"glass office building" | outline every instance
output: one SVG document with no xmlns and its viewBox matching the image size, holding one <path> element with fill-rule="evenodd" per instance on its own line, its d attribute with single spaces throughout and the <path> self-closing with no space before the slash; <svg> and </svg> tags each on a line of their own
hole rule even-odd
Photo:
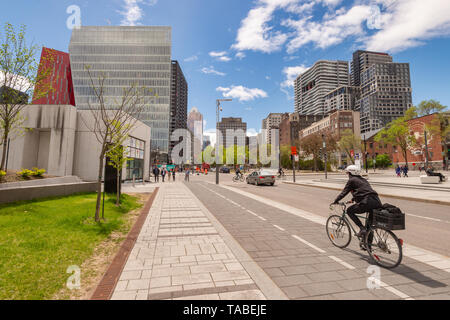
<svg viewBox="0 0 450 320">
<path fill-rule="evenodd" d="M 88 109 L 88 102 L 94 107 L 97 103 L 96 98 L 93 94 L 89 84 L 89 77 L 84 66 L 89 66 L 92 75 L 96 78 L 102 73 L 106 75 L 105 90 L 105 97 L 111 102 L 121 98 L 123 89 L 134 83 L 153 90 L 147 94 L 145 111 L 141 115 L 140 120 L 151 127 L 151 149 L 156 150 L 163 155 L 168 153 L 169 145 L 171 70 L 171 27 L 129 26 L 104 26 L 100 27 L 83 27 L 73 30 L 69 48 L 76 105 L 80 109 Z M 113 103 L 110 108 L 114 108 Z"/>
</svg>

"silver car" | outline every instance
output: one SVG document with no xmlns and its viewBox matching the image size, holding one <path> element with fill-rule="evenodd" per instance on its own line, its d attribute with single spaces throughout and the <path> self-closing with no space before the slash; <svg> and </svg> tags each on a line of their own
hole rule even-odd
<svg viewBox="0 0 450 320">
<path fill-rule="evenodd" d="M 257 186 L 262 185 L 268 185 L 266 184 L 273 186 L 275 183 L 275 178 L 276 178 L 274 173 L 268 170 L 262 170 L 256 171 L 251 174 L 246 178 L 247 184 L 253 184 Z"/>
</svg>

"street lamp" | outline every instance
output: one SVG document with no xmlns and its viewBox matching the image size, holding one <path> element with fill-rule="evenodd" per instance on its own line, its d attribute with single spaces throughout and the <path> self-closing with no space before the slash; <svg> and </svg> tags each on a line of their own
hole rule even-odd
<svg viewBox="0 0 450 320">
<path fill-rule="evenodd" d="M 216 102 L 216 107 L 217 105 L 216 112 L 216 137 L 218 137 L 218 125 L 220 121 L 220 111 L 222 111 L 221 105 L 221 102 L 230 102 L 233 100 L 231 99 L 217 99 Z M 216 183 L 218 186 L 219 182 L 219 142 L 217 138 L 216 145 Z"/>
</svg>

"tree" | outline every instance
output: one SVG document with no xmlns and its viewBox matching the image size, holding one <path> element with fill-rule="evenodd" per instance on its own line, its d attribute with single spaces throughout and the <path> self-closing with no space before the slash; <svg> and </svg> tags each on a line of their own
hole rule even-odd
<svg viewBox="0 0 450 320">
<path fill-rule="evenodd" d="M 21 133 L 22 126 L 25 119 L 22 115 L 22 111 L 32 99 L 36 100 L 46 96 L 49 92 L 53 91 L 52 85 L 50 81 L 45 81 L 51 73 L 55 56 L 56 55 L 52 54 L 42 58 L 42 63 L 40 68 L 36 58 L 39 48 L 37 45 L 26 43 L 25 34 L 26 27 L 22 25 L 17 32 L 11 24 L 6 23 L 4 27 L 4 33 L 1 37 L 0 48 L 0 125 L 1 143 L 3 147 L 0 168 L 5 171 L 7 144 L 8 140 L 12 135 Z"/>
<path fill-rule="evenodd" d="M 417 115 L 416 108 L 412 107 L 405 112 L 405 116 L 396 119 L 391 122 L 375 136 L 375 142 L 381 142 L 388 143 L 400 147 L 404 157 L 407 166 L 408 164 L 408 148 L 416 144 L 416 139 L 414 135 L 409 128 L 408 121 L 418 116 Z"/>
<path fill-rule="evenodd" d="M 109 159 L 109 165 L 116 169 L 117 173 L 117 187 L 116 202 L 116 206 L 120 206 L 120 200 L 121 194 L 120 189 L 121 171 L 122 169 L 129 159 L 126 156 L 124 148 L 122 144 L 130 136 L 122 134 L 122 130 L 128 126 L 120 123 L 116 123 L 112 125 L 118 128 L 115 130 L 118 134 L 112 137 L 113 147 L 108 151 L 107 155 Z"/>
<path fill-rule="evenodd" d="M 429 115 L 435 113 L 440 113 L 446 110 L 447 106 L 442 105 L 440 102 L 432 99 L 428 100 L 424 100 L 417 106 L 417 110 L 418 116 L 424 116 Z"/>
<path fill-rule="evenodd" d="M 345 152 L 352 162 L 352 164 L 355 164 L 355 161 L 351 154 L 352 149 L 355 153 L 357 150 L 361 150 L 361 142 L 360 137 L 355 135 L 351 129 L 346 129 L 342 134 L 341 138 L 338 143 L 338 149 L 343 152 Z"/>
<path fill-rule="evenodd" d="M 92 73 L 90 66 L 85 66 L 91 91 L 95 98 L 94 103 L 88 99 L 88 108 L 90 111 L 91 119 L 85 119 L 82 115 L 81 118 L 86 126 L 95 136 L 100 146 L 100 152 L 98 160 L 97 199 L 95 215 L 95 221 L 99 223 L 100 219 L 99 215 L 101 200 L 101 190 L 105 156 L 119 145 L 131 131 L 139 119 L 152 90 L 142 87 L 138 87 L 136 83 L 132 83 L 130 86 L 122 88 L 122 94 L 120 98 L 110 97 L 106 96 L 105 89 L 105 83 L 108 77 L 100 71 L 95 79 Z"/>
<path fill-rule="evenodd" d="M 323 143 L 321 135 L 318 133 L 314 133 L 300 140 L 300 147 L 304 154 L 308 156 L 312 155 L 313 159 L 314 167 L 313 166 L 314 171 L 317 171 L 317 158 L 318 160 L 320 158 L 319 154 Z"/>
</svg>

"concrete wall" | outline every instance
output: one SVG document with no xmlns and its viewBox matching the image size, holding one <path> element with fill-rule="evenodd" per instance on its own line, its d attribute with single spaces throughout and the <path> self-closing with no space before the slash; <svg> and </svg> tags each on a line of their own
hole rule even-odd
<svg viewBox="0 0 450 320">
<path fill-rule="evenodd" d="M 26 187 L 22 187 L 6 189 L 2 189 L 0 193 L 0 203 L 10 203 L 20 201 L 25 201 L 44 198 L 53 197 L 66 196 L 78 193 L 95 192 L 96 188 L 96 183 L 89 183 L 83 182 L 81 183 L 64 184 L 54 185 L 38 186 Z"/>
<path fill-rule="evenodd" d="M 62 176 L 72 175 L 72 162 L 74 151 L 74 145 L 76 125 L 76 107 L 66 105 L 60 106 L 38 105 L 31 105 L 24 108 L 22 115 L 25 120 L 23 126 L 27 130 L 23 133 L 17 134 L 11 137 L 10 150 L 8 165 L 8 169 L 17 170 L 24 168 L 30 169 L 34 167 L 38 167 L 46 170 L 49 175 Z"/>
</svg>

